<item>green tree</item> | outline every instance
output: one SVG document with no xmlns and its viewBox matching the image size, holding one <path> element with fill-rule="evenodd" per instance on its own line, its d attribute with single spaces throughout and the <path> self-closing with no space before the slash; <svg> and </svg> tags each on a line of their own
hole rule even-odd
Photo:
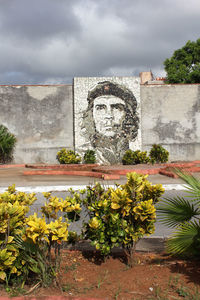
<svg viewBox="0 0 200 300">
<path fill-rule="evenodd" d="M 166 83 L 200 83 L 200 39 L 196 39 L 198 40 L 195 42 L 188 41 L 185 46 L 179 49 L 174 52 L 171 58 L 165 60 L 164 63 L 165 70 L 167 74 L 167 78 Z"/>
<path fill-rule="evenodd" d="M 0 163 L 4 163 L 12 161 L 13 157 L 13 153 L 17 140 L 14 134 L 10 133 L 8 129 L 8 128 L 3 125 L 0 125 Z"/>
</svg>

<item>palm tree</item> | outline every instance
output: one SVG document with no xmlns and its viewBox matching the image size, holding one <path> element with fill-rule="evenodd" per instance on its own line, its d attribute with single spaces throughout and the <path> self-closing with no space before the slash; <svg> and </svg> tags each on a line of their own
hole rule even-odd
<svg viewBox="0 0 200 300">
<path fill-rule="evenodd" d="M 167 251 L 173 254 L 196 255 L 200 255 L 200 181 L 192 175 L 179 169 L 175 169 L 176 174 L 186 183 L 185 187 L 187 188 L 187 197 L 185 200 L 183 197 L 165 198 L 160 205 L 157 210 L 159 218 L 163 224 L 164 224 L 175 229 L 174 233 L 172 235 L 167 242 Z"/>
</svg>

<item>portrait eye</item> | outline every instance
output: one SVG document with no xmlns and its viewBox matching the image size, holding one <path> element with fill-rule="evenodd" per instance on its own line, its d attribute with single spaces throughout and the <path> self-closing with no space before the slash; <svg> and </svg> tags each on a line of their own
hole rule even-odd
<svg viewBox="0 0 200 300">
<path fill-rule="evenodd" d="M 112 107 L 113 110 L 124 111 L 125 109 L 123 104 L 113 104 Z"/>
<path fill-rule="evenodd" d="M 102 104 L 98 104 L 100 105 L 96 105 L 95 108 L 95 109 L 99 111 L 104 110 L 105 110 L 106 106 Z"/>
</svg>

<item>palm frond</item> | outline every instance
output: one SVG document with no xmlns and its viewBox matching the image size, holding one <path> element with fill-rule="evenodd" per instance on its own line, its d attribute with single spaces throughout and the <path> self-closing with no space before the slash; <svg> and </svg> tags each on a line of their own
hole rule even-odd
<svg viewBox="0 0 200 300">
<path fill-rule="evenodd" d="M 178 197 L 170 198 L 164 198 L 164 200 L 161 200 L 160 203 L 157 208 L 158 220 L 159 220 L 164 224 L 170 227 L 175 227 L 182 223 L 189 221 L 192 217 L 199 216 L 200 214 L 200 210 L 198 207 L 194 207 L 194 204 L 190 202 L 182 197 L 176 196 Z"/>
<path fill-rule="evenodd" d="M 187 189 L 187 191 L 193 199 L 193 201 L 197 201 L 198 204 L 200 201 L 200 180 L 192 175 L 192 174 L 186 171 L 180 170 L 182 169 L 175 168 L 174 171 L 186 184 L 185 186 Z"/>
<path fill-rule="evenodd" d="M 183 224 L 179 227 L 178 228 L 173 235 L 167 242 L 167 250 L 169 253 L 178 254 L 186 254 L 195 255 L 200 254 L 200 227 L 198 222 L 194 221 L 192 222 L 188 222 Z"/>
<path fill-rule="evenodd" d="M 28 240 L 24 241 L 20 235 L 15 235 L 14 237 L 14 241 L 16 245 L 18 248 L 18 249 L 22 250 L 25 255 L 26 252 L 27 256 L 29 254 L 33 255 L 39 251 L 39 248 L 37 244 L 35 244 L 30 240 Z"/>
</svg>

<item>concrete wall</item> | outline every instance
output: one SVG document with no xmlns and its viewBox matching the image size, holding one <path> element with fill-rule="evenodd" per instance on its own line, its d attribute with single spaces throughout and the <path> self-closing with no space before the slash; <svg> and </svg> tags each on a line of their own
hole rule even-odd
<svg viewBox="0 0 200 300">
<path fill-rule="evenodd" d="M 52 85 L 50 86 L 0 86 L 0 124 L 7 126 L 9 130 L 17 136 L 17 145 L 14 157 L 16 163 L 56 163 L 56 152 L 63 147 L 70 149 L 74 149 L 74 136 L 76 136 L 76 142 L 78 146 L 79 139 L 76 128 L 74 133 L 73 92 L 73 85 L 62 85 L 58 86 Z M 131 148 L 140 147 L 144 150 L 149 150 L 154 143 L 161 144 L 170 151 L 170 160 L 191 160 L 200 159 L 200 84 L 192 85 L 142 85 L 134 91 L 133 87 L 138 79 L 122 77 L 116 77 L 112 78 L 101 78 L 100 81 L 109 80 L 124 86 L 132 91 L 137 101 L 137 115 L 139 119 L 138 138 L 137 143 L 133 140 L 129 139 Z M 81 113 L 87 108 L 87 103 L 88 91 L 92 89 L 91 83 L 95 87 L 99 81 L 99 78 L 93 78 L 93 82 L 85 78 L 83 80 L 85 89 L 83 92 L 83 84 L 77 81 L 79 91 L 74 90 L 76 106 L 75 109 L 75 121 L 78 125 L 79 112 L 79 108 Z M 102 152 L 106 145 L 103 144 Z M 84 97 L 85 103 L 81 102 Z M 88 127 L 91 130 L 89 122 Z"/>
<path fill-rule="evenodd" d="M 161 143 L 170 153 L 170 160 L 191 160 L 200 159 L 200 84 L 188 85 L 183 85 L 145 85 L 141 86 L 141 102 L 142 144 L 142 150 L 149 150 L 153 143 Z"/>
<path fill-rule="evenodd" d="M 14 154 L 15 162 L 20 163 L 25 163 L 56 162 L 56 152 L 63 147 L 73 149 L 73 112 L 72 89 L 72 85 L 55 86 L 0 86 L 0 123 L 6 126 L 10 131 L 16 135 L 17 139 L 17 143 L 16 150 Z"/>
</svg>

